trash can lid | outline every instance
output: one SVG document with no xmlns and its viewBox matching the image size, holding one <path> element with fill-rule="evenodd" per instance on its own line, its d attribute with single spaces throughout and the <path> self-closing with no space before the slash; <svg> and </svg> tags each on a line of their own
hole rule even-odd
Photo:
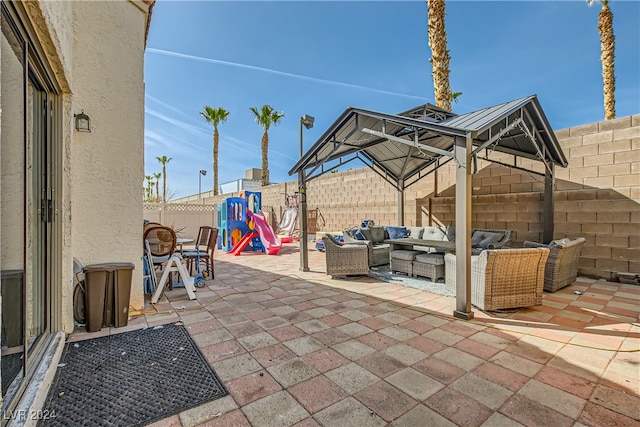
<svg viewBox="0 0 640 427">
<path fill-rule="evenodd" d="M 111 271 L 123 269 L 134 269 L 134 263 L 118 262 L 111 262 L 109 263 L 101 263 L 88 265 L 84 267 L 84 272 L 103 271 Z"/>
</svg>

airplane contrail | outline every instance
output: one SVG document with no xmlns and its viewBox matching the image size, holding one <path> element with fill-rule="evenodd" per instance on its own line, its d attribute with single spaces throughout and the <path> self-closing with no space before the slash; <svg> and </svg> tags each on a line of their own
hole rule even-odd
<svg viewBox="0 0 640 427">
<path fill-rule="evenodd" d="M 312 77 L 280 71 L 262 67 L 209 58 L 152 48 L 146 48 L 147 52 L 163 55 L 204 62 L 235 67 L 273 74 L 318 83 L 355 89 L 364 90 L 372 92 L 420 100 L 423 101 L 429 101 L 429 99 L 424 97 L 395 92 L 358 85 L 336 81 Z"/>
</svg>

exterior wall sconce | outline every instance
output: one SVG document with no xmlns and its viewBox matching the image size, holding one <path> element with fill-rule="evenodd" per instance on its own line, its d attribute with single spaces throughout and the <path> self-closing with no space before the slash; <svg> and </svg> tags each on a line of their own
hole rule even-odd
<svg viewBox="0 0 640 427">
<path fill-rule="evenodd" d="M 75 126 L 77 131 L 82 132 L 91 132 L 90 123 L 90 117 L 84 113 L 83 109 L 80 114 L 74 114 L 75 120 Z"/>
</svg>

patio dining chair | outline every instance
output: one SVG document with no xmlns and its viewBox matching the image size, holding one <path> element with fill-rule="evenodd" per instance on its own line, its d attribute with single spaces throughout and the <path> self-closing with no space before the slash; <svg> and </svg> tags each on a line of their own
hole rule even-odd
<svg viewBox="0 0 640 427">
<path fill-rule="evenodd" d="M 214 269 L 214 252 L 216 247 L 218 234 L 218 228 L 207 226 L 202 226 L 196 243 L 197 245 L 195 249 L 183 251 L 182 257 L 187 260 L 187 269 L 192 275 L 194 264 L 198 269 L 201 265 L 196 265 L 196 261 L 199 255 L 200 263 L 204 265 L 208 274 L 208 279 L 211 280 L 215 278 Z"/>
<path fill-rule="evenodd" d="M 177 237 L 174 230 L 168 226 L 153 226 L 149 227 L 144 231 L 143 240 L 146 249 L 147 242 L 151 256 L 151 264 L 156 271 L 160 271 L 169 259 L 174 254 L 177 243 Z"/>
<path fill-rule="evenodd" d="M 144 241 L 148 241 L 152 256 L 153 256 L 153 262 L 157 265 L 167 261 L 169 258 L 175 251 L 177 243 L 177 237 L 175 232 L 172 228 L 165 226 L 153 226 L 146 229 L 143 237 Z"/>
</svg>

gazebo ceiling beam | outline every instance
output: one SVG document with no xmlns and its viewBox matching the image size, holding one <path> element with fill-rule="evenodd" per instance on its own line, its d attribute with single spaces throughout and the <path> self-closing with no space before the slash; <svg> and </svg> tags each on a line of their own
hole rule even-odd
<svg viewBox="0 0 640 427">
<path fill-rule="evenodd" d="M 427 145 L 417 142 L 397 137 L 393 135 L 388 134 L 370 129 L 366 128 L 360 128 L 360 131 L 384 138 L 390 141 L 401 143 L 410 146 L 417 148 L 421 150 L 428 151 L 443 156 L 450 157 L 454 157 L 452 152 Z"/>
<path fill-rule="evenodd" d="M 536 138 L 534 134 L 527 125 L 525 120 L 520 127 L 527 136 L 535 149 L 538 155 L 539 160 L 542 161 L 546 169 L 550 172 L 550 167 L 549 167 L 545 153 L 542 152 L 539 146 Z M 535 127 L 533 121 L 529 114 L 525 111 L 526 118 L 530 121 L 535 131 Z"/>
<path fill-rule="evenodd" d="M 384 171 L 385 175 L 393 177 L 394 181 L 400 179 L 400 177 L 396 175 L 383 164 L 370 156 L 366 151 L 362 151 L 358 153 L 358 155 L 361 160 L 367 159 L 367 161 L 376 166 L 383 171 Z M 397 184 L 393 184 L 394 186 Z"/>
<path fill-rule="evenodd" d="M 339 148 L 343 146 L 345 141 L 341 142 L 336 141 L 333 143 L 333 147 L 331 151 L 325 156 L 318 161 L 316 161 L 314 167 L 307 173 L 310 175 L 312 174 L 321 167 L 324 163 L 330 159 L 331 159 L 332 155 L 337 152 Z"/>
<path fill-rule="evenodd" d="M 389 173 L 377 163 L 373 161 L 368 157 L 364 159 L 360 157 L 360 152 L 357 156 L 364 164 L 370 168 L 383 179 L 393 186 L 399 189 L 398 179 L 395 179 L 395 182 L 389 179 Z M 384 173 L 380 172 L 376 167 L 376 166 L 386 172 Z"/>
<path fill-rule="evenodd" d="M 493 151 L 496 151 L 501 152 L 519 157 L 527 158 L 529 159 L 536 160 L 540 160 L 538 156 L 539 155 L 526 153 L 519 150 L 501 146 L 496 146 Z"/>
<path fill-rule="evenodd" d="M 523 121 L 521 117 L 518 117 L 517 119 L 506 127 L 496 134 L 492 136 L 486 141 L 476 148 L 472 153 L 472 155 L 477 155 L 478 151 L 479 152 L 498 141 L 505 135 L 517 127 Z"/>
<path fill-rule="evenodd" d="M 529 169 L 518 166 L 491 159 L 490 158 L 486 156 L 482 157 L 481 156 L 477 156 L 477 158 L 483 160 L 496 164 L 514 169 L 533 174 L 541 176 L 545 176 L 545 173 L 543 173 Z"/>
<path fill-rule="evenodd" d="M 343 159 L 339 157 L 339 163 L 327 169 L 324 169 L 324 163 L 321 165 L 320 172 L 316 174 L 311 176 L 307 176 L 305 180 L 310 181 L 332 171 L 337 169 L 354 160 L 358 159 L 358 157 L 356 153 L 354 156 L 348 159 L 343 161 Z"/>
<path fill-rule="evenodd" d="M 416 178 L 409 182 L 405 181 L 405 188 L 407 188 L 419 181 L 426 176 L 427 176 L 434 172 L 441 167 L 453 160 L 453 158 L 449 158 L 437 164 L 430 170 L 424 174 L 422 174 L 422 171 L 437 162 L 438 159 L 435 159 L 431 162 L 424 166 L 426 167 L 420 169 L 417 173 L 410 176 L 405 179 L 407 180 L 411 178 L 414 177 Z"/>
</svg>

